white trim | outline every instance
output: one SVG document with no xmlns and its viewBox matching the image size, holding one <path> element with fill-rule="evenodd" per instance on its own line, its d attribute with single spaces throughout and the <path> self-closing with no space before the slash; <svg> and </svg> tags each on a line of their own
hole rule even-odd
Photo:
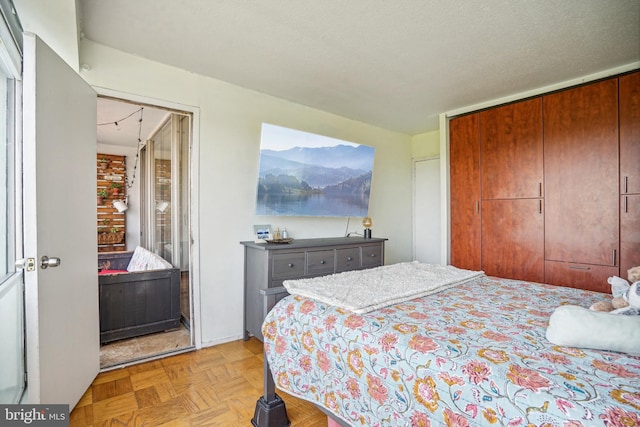
<svg viewBox="0 0 640 427">
<path fill-rule="evenodd" d="M 190 197 L 191 211 L 191 217 L 190 221 L 192 242 L 191 247 L 190 286 L 192 310 L 192 316 L 190 322 L 193 344 L 197 350 L 202 348 L 201 308 L 200 245 L 199 215 L 200 211 L 199 204 L 199 177 L 200 119 L 200 107 L 187 105 L 114 90 L 97 86 L 93 86 L 99 96 L 106 96 L 165 108 L 173 110 L 191 113 L 192 121 L 190 173 L 191 173 L 191 193 Z"/>
<path fill-rule="evenodd" d="M 441 183 L 441 264 L 446 265 L 450 264 L 450 207 L 449 203 L 450 197 L 450 185 L 449 181 L 450 167 L 449 138 L 449 122 L 446 112 L 439 115 L 440 141 L 440 161 Z"/>
</svg>

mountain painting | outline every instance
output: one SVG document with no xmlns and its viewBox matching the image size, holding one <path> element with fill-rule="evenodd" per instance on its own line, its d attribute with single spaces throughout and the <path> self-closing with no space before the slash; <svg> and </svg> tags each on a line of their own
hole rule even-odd
<svg viewBox="0 0 640 427">
<path fill-rule="evenodd" d="M 262 129 L 256 211 L 256 215 L 307 216 L 350 216 L 367 217 L 374 157 L 374 148 L 341 140 L 272 125 L 264 123 Z"/>
</svg>

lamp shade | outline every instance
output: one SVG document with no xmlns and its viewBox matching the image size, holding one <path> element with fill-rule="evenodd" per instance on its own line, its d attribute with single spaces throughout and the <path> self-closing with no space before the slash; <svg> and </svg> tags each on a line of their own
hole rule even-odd
<svg viewBox="0 0 640 427">
<path fill-rule="evenodd" d="M 369 217 L 364 217 L 362 221 L 362 225 L 366 228 L 370 228 L 372 226 L 373 222 L 371 218 Z"/>
</svg>

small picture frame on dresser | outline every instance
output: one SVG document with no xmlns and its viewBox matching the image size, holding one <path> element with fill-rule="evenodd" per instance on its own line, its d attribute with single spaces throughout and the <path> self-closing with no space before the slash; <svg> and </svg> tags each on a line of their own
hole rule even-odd
<svg viewBox="0 0 640 427">
<path fill-rule="evenodd" d="M 254 231 L 254 239 L 255 243 L 266 243 L 266 241 L 272 239 L 271 228 L 271 224 L 266 224 L 262 225 L 253 225 Z"/>
</svg>

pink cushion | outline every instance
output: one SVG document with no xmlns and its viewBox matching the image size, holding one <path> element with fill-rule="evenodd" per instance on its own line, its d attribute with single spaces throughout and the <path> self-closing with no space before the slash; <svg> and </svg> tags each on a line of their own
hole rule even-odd
<svg viewBox="0 0 640 427">
<path fill-rule="evenodd" d="M 125 270 L 104 270 L 104 269 L 98 272 L 99 275 L 103 275 L 116 274 L 126 273 L 129 271 Z"/>
</svg>

